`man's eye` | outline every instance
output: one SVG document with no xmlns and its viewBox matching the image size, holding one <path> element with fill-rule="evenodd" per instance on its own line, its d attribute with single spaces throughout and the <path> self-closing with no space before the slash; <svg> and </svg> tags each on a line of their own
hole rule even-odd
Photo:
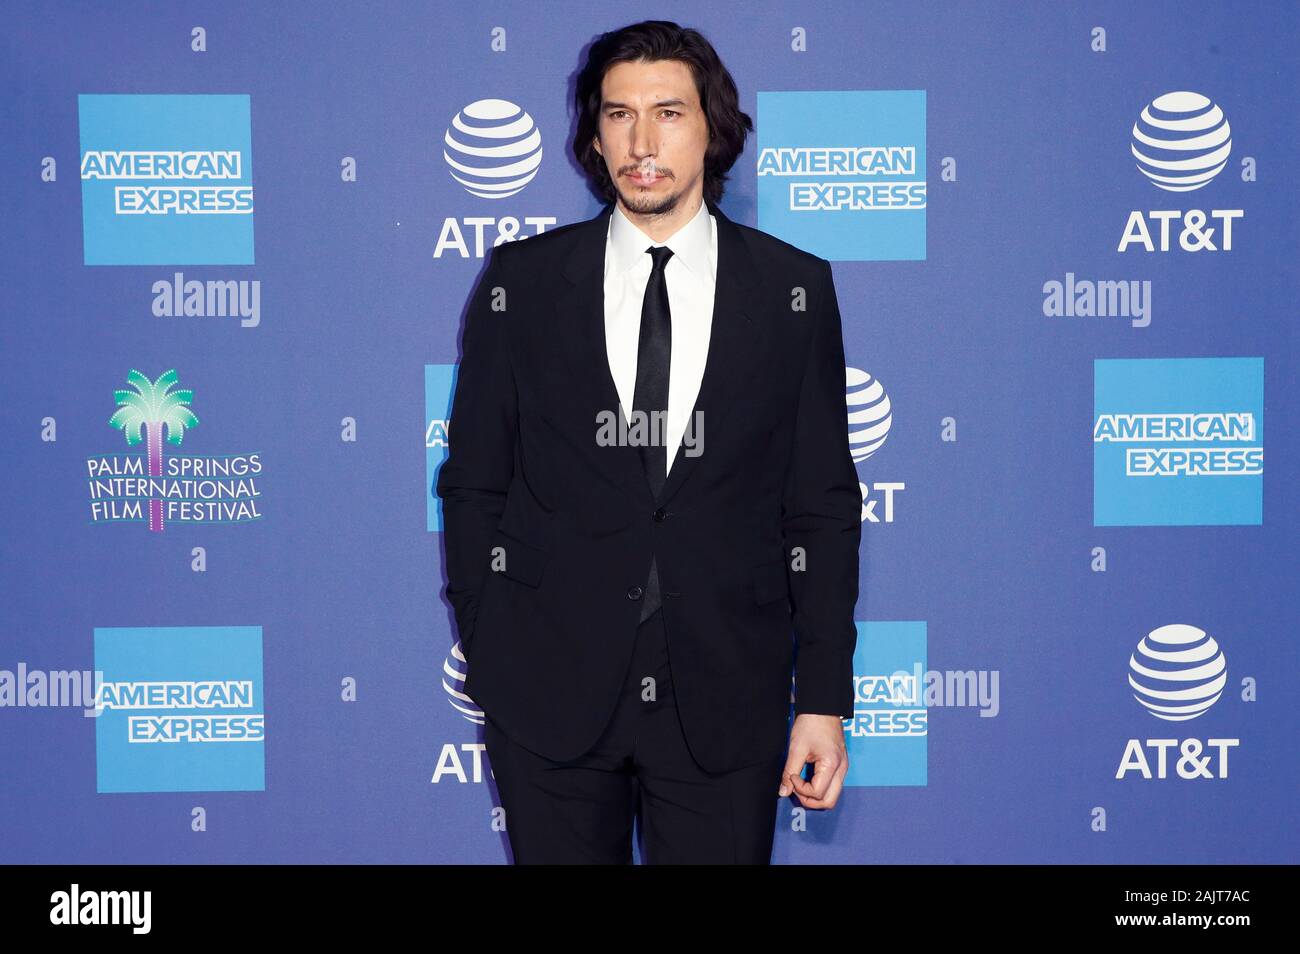
<svg viewBox="0 0 1300 954">
<path fill-rule="evenodd" d="M 666 115 L 676 116 L 680 114 L 673 110 L 664 110 L 662 114 Z"/>
</svg>

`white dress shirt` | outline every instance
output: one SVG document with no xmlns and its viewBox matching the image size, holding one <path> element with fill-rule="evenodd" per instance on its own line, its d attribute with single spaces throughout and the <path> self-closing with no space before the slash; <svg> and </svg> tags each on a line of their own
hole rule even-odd
<svg viewBox="0 0 1300 954">
<path fill-rule="evenodd" d="M 710 338 L 716 278 L 717 246 L 716 222 L 702 200 L 697 214 L 664 242 L 653 241 L 623 213 L 617 203 L 609 219 L 604 272 L 604 318 L 608 362 L 619 396 L 624 419 L 629 420 L 634 398 L 642 305 L 653 263 L 647 247 L 668 245 L 673 252 L 664 269 L 671 319 L 671 347 L 668 406 L 666 420 L 666 473 L 671 470 L 672 460 L 686 430 L 703 377 Z M 697 427 L 695 440 L 701 439 Z"/>
</svg>

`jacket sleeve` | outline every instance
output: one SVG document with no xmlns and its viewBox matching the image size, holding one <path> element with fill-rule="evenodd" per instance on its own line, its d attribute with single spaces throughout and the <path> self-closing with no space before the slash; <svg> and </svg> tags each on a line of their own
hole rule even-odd
<svg viewBox="0 0 1300 954">
<path fill-rule="evenodd" d="M 507 320 L 509 300 L 502 263 L 504 244 L 490 250 L 487 266 L 469 304 L 448 429 L 448 455 L 440 467 L 434 491 L 442 501 L 448 601 L 452 604 L 462 648 L 468 651 L 478 610 L 478 597 L 489 568 L 491 543 L 503 512 L 514 469 L 514 450 L 518 423 L 516 391 L 508 349 Z"/>
<path fill-rule="evenodd" d="M 829 261 L 821 260 L 822 277 L 813 333 L 799 400 L 792 453 L 783 491 L 783 534 L 787 558 L 802 547 L 804 569 L 789 566 L 796 642 L 795 714 L 831 714 L 850 718 L 854 713 L 853 658 L 857 635 L 854 617 L 859 585 L 859 548 L 861 536 L 861 494 L 849 447 L 845 389 L 845 363 L 841 319 Z"/>
</svg>

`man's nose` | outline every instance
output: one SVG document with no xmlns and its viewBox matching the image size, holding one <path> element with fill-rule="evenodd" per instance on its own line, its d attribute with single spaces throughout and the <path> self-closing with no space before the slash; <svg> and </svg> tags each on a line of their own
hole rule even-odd
<svg viewBox="0 0 1300 954">
<path fill-rule="evenodd" d="M 657 146 L 652 121 L 645 117 L 637 118 L 633 127 L 631 148 L 633 157 L 639 161 L 647 156 L 655 154 Z"/>
</svg>

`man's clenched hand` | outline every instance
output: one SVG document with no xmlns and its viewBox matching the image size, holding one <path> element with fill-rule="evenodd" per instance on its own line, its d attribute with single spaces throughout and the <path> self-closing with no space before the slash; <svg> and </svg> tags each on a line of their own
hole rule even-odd
<svg viewBox="0 0 1300 954">
<path fill-rule="evenodd" d="M 801 714 L 796 716 L 791 730 L 787 760 L 778 794 L 785 798 L 793 789 L 804 808 L 831 809 L 837 802 L 848 767 L 848 761 L 841 718 L 835 715 Z M 814 763 L 814 773 L 810 782 L 801 777 L 804 765 L 809 762 Z"/>
</svg>

